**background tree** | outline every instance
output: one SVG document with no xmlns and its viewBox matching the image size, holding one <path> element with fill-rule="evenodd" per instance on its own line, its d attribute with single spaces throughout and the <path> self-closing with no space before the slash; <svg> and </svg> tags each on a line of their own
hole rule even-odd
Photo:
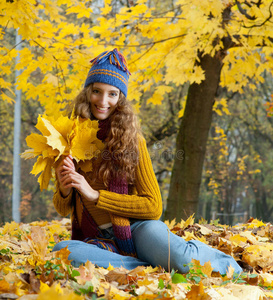
<svg viewBox="0 0 273 300">
<path fill-rule="evenodd" d="M 105 0 L 102 8 L 100 2 L 59 0 L 55 1 L 49 0 L 31 1 L 21 0 L 19 1 L 2 1 L 0 5 L 1 39 L 5 40 L 10 31 L 17 27 L 23 39 L 24 47 L 20 54 L 22 59 L 19 67 L 23 70 L 19 85 L 28 101 L 39 101 L 42 108 L 47 114 L 55 115 L 64 109 L 68 102 L 72 100 L 81 87 L 89 67 L 88 61 L 103 50 L 118 47 L 129 60 L 129 67 L 132 73 L 129 98 L 140 112 L 145 105 L 155 105 L 159 109 L 168 106 L 175 98 L 174 120 L 161 117 L 163 121 L 171 120 L 167 123 L 158 124 L 157 130 L 146 127 L 146 133 L 150 135 L 150 144 L 169 134 L 170 140 L 176 132 L 179 124 L 172 174 L 169 191 L 166 218 L 181 218 L 197 211 L 200 187 L 207 142 L 212 120 L 215 97 L 221 98 L 220 86 L 231 92 L 243 94 L 245 87 L 252 88 L 264 79 L 264 74 L 272 71 L 272 1 L 267 0 L 247 1 L 221 0 L 187 1 L 183 0 L 162 2 L 141 0 L 134 3 L 129 1 L 126 6 L 122 2 Z M 10 44 L 4 43 L 0 45 L 1 91 L 1 98 L 7 101 L 12 101 L 12 82 L 9 78 L 12 74 L 15 49 Z M 187 89 L 187 101 L 181 91 Z"/>
<path fill-rule="evenodd" d="M 203 179 L 200 196 L 203 201 L 199 208 L 199 214 L 203 215 L 206 219 L 211 219 L 213 210 L 222 223 L 233 224 L 240 221 L 245 221 L 244 216 L 251 216 L 272 222 L 272 203 L 273 198 L 272 191 L 272 118 L 268 112 L 268 107 L 271 101 L 272 74 L 264 74 L 264 82 L 257 85 L 255 91 L 246 87 L 243 94 L 235 93 L 226 93 L 226 97 L 224 102 L 217 99 L 214 107 L 215 113 L 222 114 L 221 118 L 213 118 L 210 134 L 207 147 L 207 152 L 204 167 Z M 229 102 L 228 109 L 225 102 Z"/>
</svg>

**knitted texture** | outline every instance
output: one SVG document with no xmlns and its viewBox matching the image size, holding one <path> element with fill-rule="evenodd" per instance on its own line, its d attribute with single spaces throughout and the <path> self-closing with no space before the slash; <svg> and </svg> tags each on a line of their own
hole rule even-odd
<svg viewBox="0 0 273 300">
<path fill-rule="evenodd" d="M 113 230 L 116 240 L 117 245 L 123 255 L 128 255 L 135 256 L 135 250 L 134 245 L 132 239 L 130 224 L 130 222 L 128 218 L 115 215 L 116 214 L 110 214 Z M 120 194 L 128 194 L 128 185 L 127 181 L 123 178 L 116 178 L 112 180 L 111 180 L 109 184 L 109 191 L 111 191 Z"/>
<path fill-rule="evenodd" d="M 116 246 L 114 241 L 104 238 L 102 233 L 83 203 L 80 194 L 75 190 L 73 191 L 74 195 L 74 203 L 72 211 L 72 240 L 80 240 L 85 242 L 91 244 L 95 245 L 100 248 L 106 250 L 116 253 L 121 253 Z M 80 225 L 77 218 L 77 214 L 75 210 L 76 204 L 75 206 L 77 200 L 80 204 L 81 216 L 81 221 Z"/>
<path fill-rule="evenodd" d="M 120 250 L 121 254 L 125 255 L 136 256 L 135 252 L 135 248 L 133 243 L 129 219 L 124 217 L 118 216 L 114 214 L 111 214 L 111 218 L 113 230 L 114 234 L 115 234 L 116 240 L 117 245 Z"/>
<path fill-rule="evenodd" d="M 128 81 L 130 73 L 128 69 L 127 64 L 125 59 L 119 51 L 115 48 L 114 50 L 110 51 L 106 51 L 101 54 L 94 59 L 91 60 L 92 65 L 87 77 L 84 87 L 86 87 L 92 83 L 99 82 L 108 84 L 117 87 L 127 98 L 127 91 Z"/>
</svg>

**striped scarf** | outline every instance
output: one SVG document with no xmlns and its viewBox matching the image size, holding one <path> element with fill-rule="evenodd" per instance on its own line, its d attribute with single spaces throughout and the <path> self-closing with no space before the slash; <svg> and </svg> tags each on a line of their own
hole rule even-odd
<svg viewBox="0 0 273 300">
<path fill-rule="evenodd" d="M 132 238 L 130 222 L 128 218 L 119 216 L 111 213 L 110 214 L 115 241 L 107 239 L 105 239 L 102 232 L 83 203 L 81 196 L 76 190 L 74 190 L 73 198 L 74 200 L 72 212 L 72 240 L 81 240 L 91 244 L 94 244 L 103 249 L 124 255 L 136 257 L 136 253 Z M 128 182 L 123 178 L 114 178 L 110 181 L 108 189 L 109 191 L 121 194 L 128 194 Z M 104 141 L 109 131 L 109 119 L 98 122 L 100 129 L 97 134 L 98 138 Z M 81 214 L 81 222 L 79 223 L 77 218 L 77 214 Z M 77 202 L 81 204 L 77 206 L 80 211 L 76 212 L 76 204 Z"/>
</svg>

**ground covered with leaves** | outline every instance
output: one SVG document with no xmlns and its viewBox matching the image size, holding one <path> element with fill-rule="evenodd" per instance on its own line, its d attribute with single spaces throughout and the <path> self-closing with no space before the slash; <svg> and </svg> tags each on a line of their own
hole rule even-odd
<svg viewBox="0 0 273 300">
<path fill-rule="evenodd" d="M 78 268 L 72 267 L 68 259 L 69 251 L 66 249 L 56 252 L 51 251 L 56 242 L 70 238 L 70 222 L 67 218 L 60 221 L 44 222 L 35 222 L 28 224 L 6 223 L 4 227 L 0 228 L 0 299 L 36 300 L 55 299 L 66 299 L 70 300 L 87 299 L 193 299 L 199 300 L 218 299 L 239 299 L 250 300 L 273 299 L 273 225 L 264 223 L 255 219 L 251 219 L 245 224 L 241 224 L 231 227 L 215 222 L 208 224 L 202 219 L 198 224 L 193 222 L 193 216 L 187 220 L 177 224 L 175 221 L 166 222 L 171 231 L 187 240 L 194 239 L 199 240 L 233 256 L 243 268 L 244 272 L 238 277 L 234 277 L 233 271 L 231 267 L 225 276 L 213 272 L 209 262 L 202 267 L 197 260 L 189 264 L 190 270 L 188 274 L 180 274 L 173 270 L 165 270 L 159 267 L 138 267 L 133 270 L 127 270 L 123 268 L 113 268 L 110 264 L 108 269 L 95 267 L 90 261 Z"/>
</svg>

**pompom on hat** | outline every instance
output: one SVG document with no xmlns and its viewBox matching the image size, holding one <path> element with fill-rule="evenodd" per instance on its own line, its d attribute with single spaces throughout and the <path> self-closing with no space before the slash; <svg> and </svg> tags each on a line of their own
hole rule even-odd
<svg viewBox="0 0 273 300">
<path fill-rule="evenodd" d="M 106 51 L 102 53 L 98 56 L 90 61 L 92 65 L 85 82 L 84 87 L 86 87 L 92 83 L 99 82 L 108 84 L 117 87 L 127 98 L 128 82 L 130 73 L 125 59 L 121 53 L 115 48 L 114 50 L 110 51 Z"/>
</svg>

